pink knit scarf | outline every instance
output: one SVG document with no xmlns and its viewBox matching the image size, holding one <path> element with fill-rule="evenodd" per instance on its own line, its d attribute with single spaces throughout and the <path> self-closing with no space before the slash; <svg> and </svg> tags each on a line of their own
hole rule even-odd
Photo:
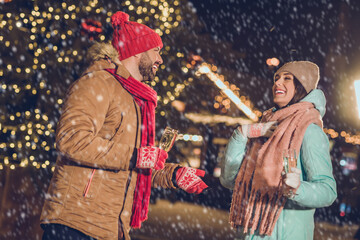
<svg viewBox="0 0 360 240">
<path fill-rule="evenodd" d="M 230 212 L 230 222 L 233 227 L 242 226 L 246 234 L 249 229 L 252 235 L 257 229 L 260 235 L 271 235 L 277 220 L 285 204 L 286 199 L 281 192 L 282 185 L 281 178 L 281 173 L 283 169 L 282 150 L 293 148 L 299 153 L 303 138 L 307 127 L 312 123 L 322 127 L 322 121 L 319 113 L 311 102 L 300 102 L 274 112 L 272 108 L 264 112 L 262 122 L 277 121 L 278 125 L 272 136 L 265 142 L 264 138 L 255 139 L 248 142 L 247 151 L 236 179 L 233 194 Z"/>
</svg>

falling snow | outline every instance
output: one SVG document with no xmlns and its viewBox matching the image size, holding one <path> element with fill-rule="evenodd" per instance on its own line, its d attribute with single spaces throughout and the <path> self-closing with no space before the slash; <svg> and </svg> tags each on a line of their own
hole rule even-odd
<svg viewBox="0 0 360 240">
<path fill-rule="evenodd" d="M 228 123 L 198 124 L 186 117 L 186 113 L 196 113 L 203 117 L 214 115 L 248 118 L 232 103 L 226 104 L 227 97 L 205 76 L 196 73 L 197 67 L 203 61 L 213 65 L 228 87 L 235 86 L 238 94 L 251 108 L 261 112 L 273 106 L 271 88 L 276 67 L 266 65 L 267 58 L 278 58 L 281 64 L 294 60 L 309 60 L 319 64 L 321 77 L 319 87 L 326 95 L 327 103 L 324 127 L 335 131 L 339 134 L 335 138 L 328 132 L 334 173 L 338 186 L 338 197 L 331 207 L 317 209 L 315 216 L 315 239 L 352 239 L 360 224 L 360 202 L 359 145 L 347 143 L 346 136 L 339 135 L 343 132 L 359 139 L 360 125 L 355 93 L 354 80 L 360 79 L 360 2 L 356 0 L 289 1 L 285 0 L 273 1 L 233 0 L 179 1 L 179 6 L 168 0 L 172 20 L 167 19 L 170 25 L 178 20 L 178 25 L 167 28 L 161 20 L 151 13 L 152 8 L 161 16 L 163 3 L 153 6 L 150 1 L 58 1 L 13 1 L 0 2 L 0 124 L 0 239 L 41 239 L 42 231 L 38 222 L 41 211 L 56 161 L 55 129 L 62 110 L 67 90 L 89 65 L 87 50 L 94 41 L 110 41 L 112 31 L 106 13 L 118 10 L 128 11 L 133 20 L 141 18 L 149 27 L 162 30 L 164 66 L 159 69 L 156 80 L 150 84 L 158 93 L 159 99 L 156 114 L 156 140 L 160 139 L 163 130 L 168 125 L 183 133 L 203 136 L 204 142 L 178 141 L 169 153 L 169 161 L 186 165 L 197 164 L 206 171 L 205 181 L 210 188 L 199 195 L 191 195 L 179 190 L 153 189 L 148 219 L 140 230 L 131 231 L 133 239 L 195 239 L 234 239 L 235 231 L 230 228 L 228 217 L 232 192 L 221 186 L 215 173 L 227 142 L 236 126 Z M 101 22 L 103 39 L 93 32 L 84 30 L 81 26 L 82 18 Z M 199 55 L 202 60 L 192 65 L 193 55 Z M 95 7 L 85 10 L 90 2 L 98 2 Z M 68 9 L 74 4 L 80 8 L 77 12 Z M 97 101 L 103 102 L 105 96 L 99 95 Z M 132 10 L 126 2 L 130 2 L 136 6 Z M 177 100 L 184 110 L 178 111 Z M 99 153 L 105 149 L 98 148 Z"/>
</svg>

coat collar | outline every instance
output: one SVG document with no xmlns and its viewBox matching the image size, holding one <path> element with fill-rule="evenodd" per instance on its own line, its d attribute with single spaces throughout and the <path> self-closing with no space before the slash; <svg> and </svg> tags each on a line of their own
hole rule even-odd
<svg viewBox="0 0 360 240">
<path fill-rule="evenodd" d="M 87 60 L 92 63 L 90 66 L 83 74 L 84 75 L 88 74 L 95 71 L 98 71 L 106 69 L 116 69 L 116 74 L 126 79 L 128 79 L 131 75 L 127 69 L 125 67 L 119 60 L 117 51 L 111 44 L 107 43 L 95 43 L 89 50 L 89 51 L 87 55 Z"/>
<path fill-rule="evenodd" d="M 323 117 L 325 115 L 326 109 L 326 99 L 324 94 L 322 90 L 318 89 L 314 89 L 308 93 L 300 102 L 309 102 L 313 104 L 316 109 L 320 112 L 321 117 Z M 276 106 L 272 108 L 272 113 L 280 109 L 278 108 L 277 108 Z"/>
</svg>

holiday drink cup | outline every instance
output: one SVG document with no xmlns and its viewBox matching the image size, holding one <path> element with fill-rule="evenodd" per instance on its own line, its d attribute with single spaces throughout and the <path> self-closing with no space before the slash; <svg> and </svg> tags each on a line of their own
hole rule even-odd
<svg viewBox="0 0 360 240">
<path fill-rule="evenodd" d="M 287 173 L 291 172 L 291 168 L 296 168 L 297 164 L 297 159 L 296 150 L 294 149 L 284 149 L 283 152 L 283 164 L 285 173 Z"/>
<path fill-rule="evenodd" d="M 159 148 L 165 150 L 163 151 L 169 152 L 173 145 L 174 145 L 178 132 L 178 130 L 170 128 L 171 127 L 166 127 L 160 140 L 159 144 Z"/>
</svg>

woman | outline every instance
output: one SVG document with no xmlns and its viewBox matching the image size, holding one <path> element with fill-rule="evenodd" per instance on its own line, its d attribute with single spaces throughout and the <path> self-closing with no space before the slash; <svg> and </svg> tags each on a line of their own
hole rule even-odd
<svg viewBox="0 0 360 240">
<path fill-rule="evenodd" d="M 230 212 L 230 224 L 244 234 L 244 239 L 313 239 L 315 209 L 331 205 L 337 197 L 335 181 L 332 172 L 332 167 L 329 152 L 329 141 L 322 129 L 322 117 L 325 112 L 325 97 L 321 90 L 316 89 L 319 78 L 319 70 L 316 64 L 306 61 L 294 61 L 284 65 L 274 74 L 273 95 L 274 107 L 264 112 L 261 123 L 241 126 L 235 130 L 228 144 L 222 164 L 222 173 L 220 178 L 222 185 L 233 190 L 232 202 Z M 295 149 L 297 154 L 297 166 L 284 175 L 282 152 L 287 149 Z"/>
</svg>

